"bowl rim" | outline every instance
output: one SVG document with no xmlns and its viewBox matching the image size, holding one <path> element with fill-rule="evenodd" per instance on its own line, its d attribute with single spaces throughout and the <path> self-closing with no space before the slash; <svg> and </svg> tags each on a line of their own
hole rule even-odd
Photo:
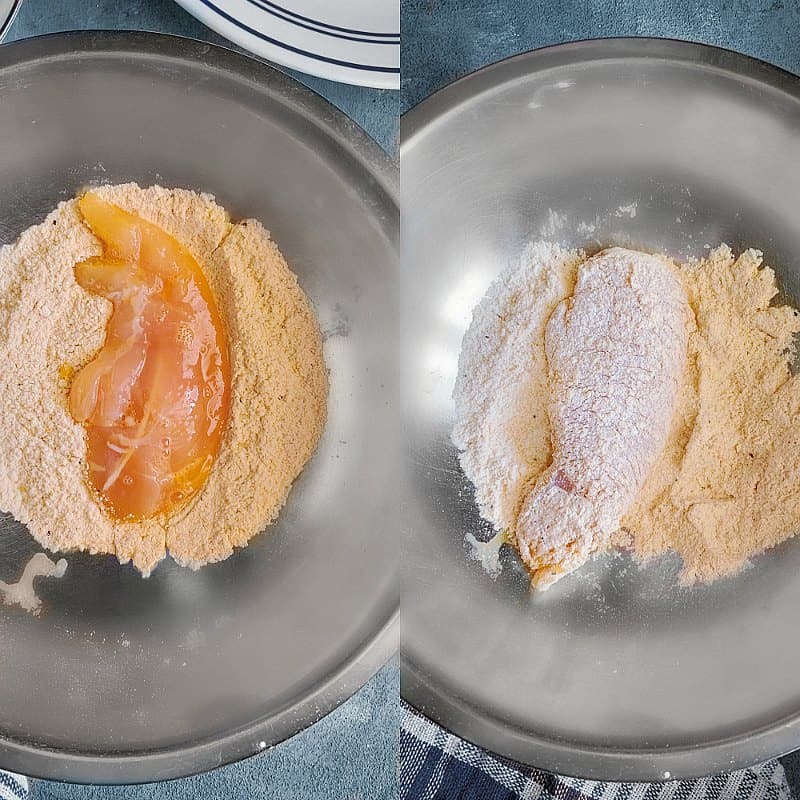
<svg viewBox="0 0 800 800">
<path fill-rule="evenodd" d="M 686 40 L 667 37 L 631 36 L 610 36 L 576 40 L 548 45 L 514 54 L 468 72 L 437 89 L 401 113 L 400 152 L 409 149 L 416 137 L 425 133 L 427 128 L 461 105 L 502 82 L 505 73 L 522 69 L 515 77 L 528 72 L 537 72 L 583 61 L 609 60 L 615 58 L 643 58 L 700 63 L 758 82 L 765 83 L 800 100 L 800 76 L 785 68 L 762 59 L 732 49 L 695 40 Z M 531 61 L 540 62 L 525 69 Z"/>
<path fill-rule="evenodd" d="M 515 763 L 522 768 L 543 769 L 589 780 L 656 782 L 693 779 L 744 768 L 788 753 L 800 746 L 800 710 L 747 733 L 710 742 L 705 745 L 676 748 L 643 748 L 636 750 L 582 746 L 520 730 L 437 685 L 401 646 L 401 699 L 411 708 L 456 735 L 498 757 Z M 465 104 L 507 82 L 532 74 L 574 64 L 619 59 L 667 60 L 718 69 L 747 82 L 779 90 L 800 103 L 800 76 L 759 58 L 703 42 L 657 37 L 627 37 L 585 39 L 545 46 L 506 57 L 468 73 L 437 90 L 405 111 L 401 117 L 400 169 L 405 155 L 443 118 Z"/>
<path fill-rule="evenodd" d="M 186 777 L 247 758 L 286 740 L 318 721 L 344 702 L 372 678 L 397 652 L 399 641 L 399 592 L 387 605 L 379 626 L 344 660 L 334 666 L 301 700 L 222 736 L 156 750 L 114 755 L 46 748 L 0 736 L 0 767 L 32 777 L 79 783 L 132 784 Z M 142 31 L 115 30 L 65 31 L 0 44 L 0 73 L 33 62 L 52 58 L 100 55 L 122 55 L 127 52 L 171 58 L 225 71 L 263 91 L 271 100 L 285 104 L 317 128 L 361 167 L 399 216 L 399 171 L 389 155 L 357 124 L 327 100 L 291 76 L 255 58 L 228 48 L 187 37 Z M 399 235 L 393 236 L 392 246 L 397 250 Z"/>
</svg>

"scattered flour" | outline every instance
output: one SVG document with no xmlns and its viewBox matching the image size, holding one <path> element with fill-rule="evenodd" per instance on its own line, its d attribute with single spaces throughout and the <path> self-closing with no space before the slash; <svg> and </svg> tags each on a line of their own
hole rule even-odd
<svg viewBox="0 0 800 800">
<path fill-rule="evenodd" d="M 41 612 L 41 599 L 37 596 L 34 586 L 34 579 L 41 577 L 47 577 L 62 578 L 66 572 L 68 562 L 63 558 L 54 563 L 45 553 L 37 553 L 28 561 L 18 582 L 10 584 L 0 580 L 0 595 L 5 603 L 9 605 L 18 605 L 27 611 L 37 615 Z"/>
<path fill-rule="evenodd" d="M 626 217 L 632 219 L 636 217 L 637 211 L 638 203 L 635 201 L 625 205 L 620 205 L 613 215 L 618 218 Z"/>
<path fill-rule="evenodd" d="M 599 229 L 607 228 L 614 219 L 635 219 L 638 211 L 638 201 L 634 200 L 629 203 L 621 205 L 614 210 L 603 214 L 595 214 L 593 219 L 574 220 L 574 216 L 567 213 L 548 208 L 544 219 L 537 232 L 539 238 L 546 241 L 557 240 L 564 230 L 577 233 L 582 236 L 594 235 Z"/>
<path fill-rule="evenodd" d="M 472 557 L 481 564 L 482 568 L 491 576 L 497 576 L 501 571 L 500 552 L 503 545 L 510 542 L 505 531 L 501 531 L 487 541 L 479 541 L 470 531 L 466 535 L 466 540 L 470 547 Z"/>
<path fill-rule="evenodd" d="M 544 239 L 551 239 L 558 235 L 563 230 L 566 225 L 568 220 L 567 215 L 557 212 L 552 209 L 548 209 L 547 215 L 544 222 L 540 228 L 539 235 Z"/>
</svg>

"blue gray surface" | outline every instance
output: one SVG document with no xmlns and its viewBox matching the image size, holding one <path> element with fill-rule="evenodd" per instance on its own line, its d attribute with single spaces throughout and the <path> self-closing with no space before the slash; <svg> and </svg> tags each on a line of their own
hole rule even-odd
<svg viewBox="0 0 800 800">
<path fill-rule="evenodd" d="M 401 0 L 403 40 L 401 94 L 401 110 L 405 112 L 436 90 L 458 78 L 485 65 L 528 50 L 567 41 L 610 36 L 655 36 L 693 40 L 743 52 L 800 74 L 800 0 L 563 0 L 467 0 Z M 782 760 L 795 797 L 800 798 L 800 751 Z"/>
<path fill-rule="evenodd" d="M 734 49 L 772 62 L 795 72 L 800 72 L 800 1 L 791 0 L 544 0 L 401 0 L 403 43 L 401 109 L 405 111 L 434 91 L 455 79 L 482 66 L 521 52 L 561 42 L 609 36 L 656 36 L 692 40 Z"/>
<path fill-rule="evenodd" d="M 132 787 L 92 787 L 36 781 L 31 795 L 38 800 L 199 800 L 223 798 L 227 800 L 391 800 L 395 795 L 395 754 L 399 717 L 399 674 L 397 664 L 390 664 L 344 705 L 289 741 L 241 763 L 189 779 Z M 133 0 L 129 2 L 73 0 L 25 0 L 5 41 L 62 30 L 119 28 L 151 30 L 193 37 L 231 47 L 230 43 L 208 29 L 169 0 Z M 357 122 L 390 153 L 396 154 L 398 93 L 347 86 L 286 70 L 332 102 Z"/>
</svg>

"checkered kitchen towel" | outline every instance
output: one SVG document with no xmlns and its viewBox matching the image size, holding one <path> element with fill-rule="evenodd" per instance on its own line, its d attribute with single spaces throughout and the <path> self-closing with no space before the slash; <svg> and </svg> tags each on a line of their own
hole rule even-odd
<svg viewBox="0 0 800 800">
<path fill-rule="evenodd" d="M 0 770 L 0 800 L 27 800 L 29 793 L 29 785 L 26 777 L 7 772 Z"/>
<path fill-rule="evenodd" d="M 538 771 L 520 770 L 517 766 L 493 756 L 447 732 L 403 703 L 401 718 L 399 762 L 400 800 L 792 800 L 782 765 L 774 760 L 756 767 L 719 776 L 691 781 L 674 781 L 657 784 L 603 783 L 557 776 Z"/>
</svg>

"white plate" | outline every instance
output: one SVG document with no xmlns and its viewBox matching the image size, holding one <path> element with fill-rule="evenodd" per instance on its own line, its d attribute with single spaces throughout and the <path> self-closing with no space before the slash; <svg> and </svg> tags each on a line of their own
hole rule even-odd
<svg viewBox="0 0 800 800">
<path fill-rule="evenodd" d="M 0 41 L 9 29 L 19 7 L 19 0 L 0 0 Z"/>
<path fill-rule="evenodd" d="M 215 31 L 259 56 L 297 70 L 339 82 L 380 88 L 399 89 L 400 63 L 400 17 L 398 0 L 250 0 L 177 0 L 186 10 Z"/>
</svg>

